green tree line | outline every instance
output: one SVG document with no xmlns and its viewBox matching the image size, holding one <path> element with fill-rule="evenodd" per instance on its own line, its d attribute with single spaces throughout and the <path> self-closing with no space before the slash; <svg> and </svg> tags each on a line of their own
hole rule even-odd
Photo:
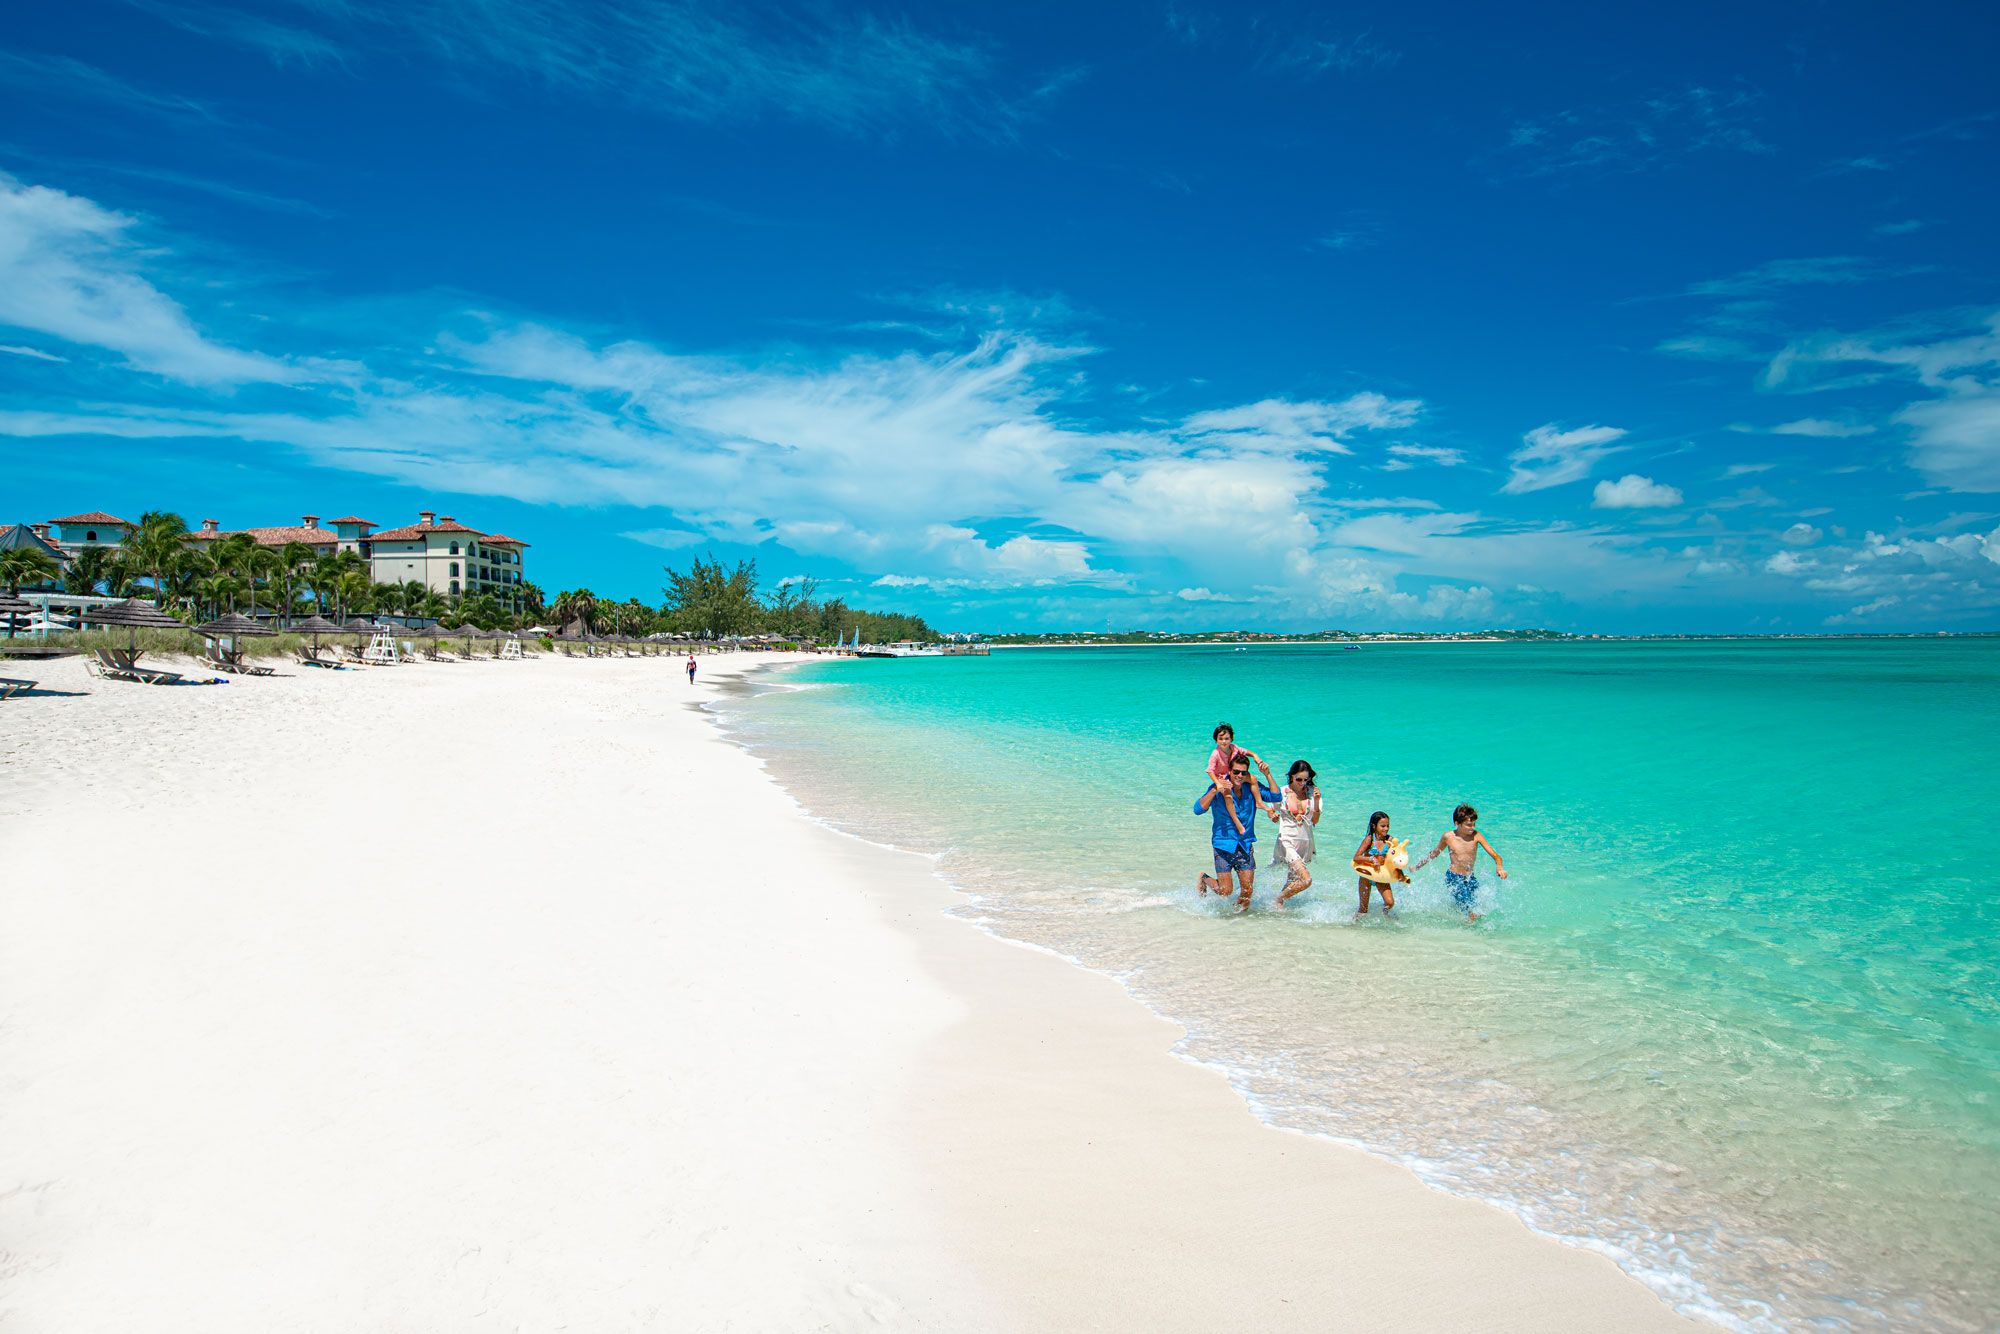
<svg viewBox="0 0 2000 1334">
<path fill-rule="evenodd" d="M 754 559 L 728 567 L 713 558 L 696 558 L 685 573 L 668 566 L 660 606 L 601 598 L 587 588 L 561 591 L 551 602 L 535 583 L 523 583 L 524 608 L 518 615 L 487 594 L 448 596 L 417 582 L 376 583 L 358 552 L 319 554 L 302 542 L 269 548 L 245 533 L 198 541 L 180 514 L 148 510 L 119 546 L 86 547 L 60 568 L 45 553 L 24 548 L 0 552 L 0 585 L 9 591 L 58 585 L 71 594 L 143 597 L 193 622 L 235 611 L 276 618 L 281 626 L 314 613 L 336 621 L 377 613 L 491 628 L 519 628 L 547 621 L 562 629 L 631 638 L 661 633 L 715 637 L 760 636 L 829 643 L 858 631 L 866 643 L 939 638 L 920 617 L 853 609 L 839 598 L 821 600 L 812 579 L 785 580 L 767 597 L 760 595 Z"/>
</svg>

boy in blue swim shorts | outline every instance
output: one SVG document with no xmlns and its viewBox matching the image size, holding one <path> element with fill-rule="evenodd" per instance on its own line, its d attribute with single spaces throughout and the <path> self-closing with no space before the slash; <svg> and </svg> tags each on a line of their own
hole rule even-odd
<svg viewBox="0 0 2000 1334">
<path fill-rule="evenodd" d="M 1480 916 L 1475 910 L 1475 900 L 1479 885 L 1476 873 L 1476 858 L 1483 848 L 1494 862 L 1496 875 L 1503 880 L 1508 877 L 1501 859 L 1477 830 L 1478 812 L 1471 804 L 1460 804 L 1453 812 L 1454 829 L 1442 835 L 1436 847 L 1409 869 L 1414 872 L 1443 852 L 1449 854 L 1448 868 L 1445 873 L 1445 883 L 1456 905 L 1467 914 L 1468 920 L 1477 921 Z"/>
</svg>

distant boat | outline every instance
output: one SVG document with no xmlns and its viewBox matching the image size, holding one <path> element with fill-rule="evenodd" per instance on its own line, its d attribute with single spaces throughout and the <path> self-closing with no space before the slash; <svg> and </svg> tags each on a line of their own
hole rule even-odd
<svg viewBox="0 0 2000 1334">
<path fill-rule="evenodd" d="M 885 645 L 859 645 L 853 650 L 857 656 L 868 658 L 897 658 L 940 657 L 947 656 L 941 645 L 921 644 L 911 640 L 904 640 Z"/>
</svg>

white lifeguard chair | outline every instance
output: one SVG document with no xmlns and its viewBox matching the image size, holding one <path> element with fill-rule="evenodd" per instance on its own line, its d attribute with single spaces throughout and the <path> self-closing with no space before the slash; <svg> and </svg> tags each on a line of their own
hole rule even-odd
<svg viewBox="0 0 2000 1334">
<path fill-rule="evenodd" d="M 501 648 L 498 657 L 503 660 L 520 660 L 523 656 L 521 642 L 517 635 L 509 634 Z"/>
<path fill-rule="evenodd" d="M 364 662 L 377 665 L 394 665 L 400 661 L 400 655 L 395 638 L 389 628 L 378 629 L 362 656 Z"/>
</svg>

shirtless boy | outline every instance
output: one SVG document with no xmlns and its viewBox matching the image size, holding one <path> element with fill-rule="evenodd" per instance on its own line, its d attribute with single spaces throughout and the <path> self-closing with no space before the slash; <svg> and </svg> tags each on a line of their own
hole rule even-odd
<svg viewBox="0 0 2000 1334">
<path fill-rule="evenodd" d="M 1464 911 L 1470 921 L 1480 920 L 1473 903 L 1477 892 L 1476 859 L 1482 848 L 1493 858 L 1496 876 L 1504 880 L 1507 875 L 1499 855 L 1477 830 L 1478 812 L 1471 804 L 1460 804 L 1453 813 L 1454 829 L 1443 834 L 1435 848 L 1410 869 L 1414 871 L 1427 864 L 1442 852 L 1450 854 L 1444 879 L 1455 903 Z"/>
</svg>

